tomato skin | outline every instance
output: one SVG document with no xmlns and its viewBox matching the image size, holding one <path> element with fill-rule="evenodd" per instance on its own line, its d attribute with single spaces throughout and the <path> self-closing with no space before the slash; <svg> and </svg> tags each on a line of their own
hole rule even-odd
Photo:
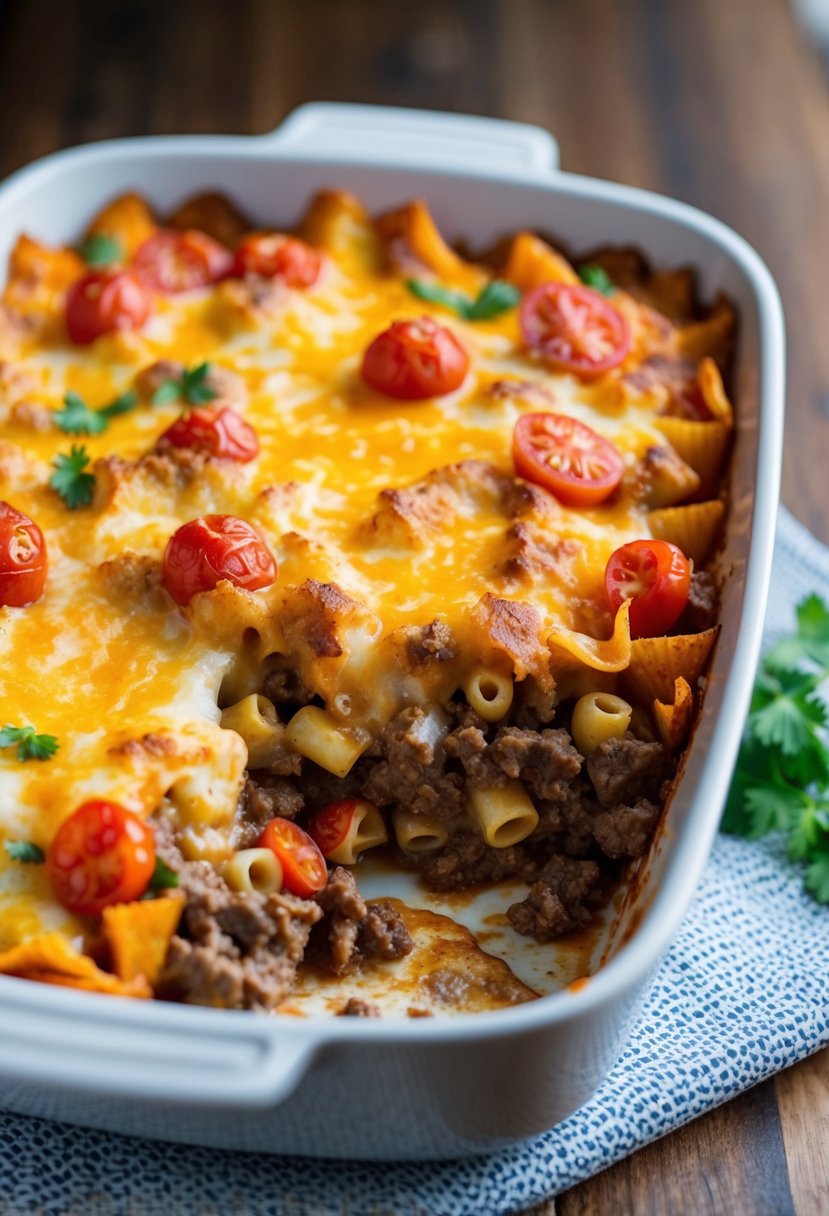
<svg viewBox="0 0 829 1216">
<path fill-rule="evenodd" d="M 255 431 L 236 411 L 228 407 L 207 407 L 193 409 L 183 414 L 160 436 L 177 447 L 201 451 L 213 456 L 245 463 L 254 459 L 259 453 L 259 443 Z"/>
<path fill-rule="evenodd" d="M 209 515 L 186 522 L 173 534 L 167 544 L 163 558 L 162 581 L 172 598 L 181 606 L 186 606 L 195 594 L 214 589 L 220 581 L 226 580 L 247 590 L 257 590 L 269 585 L 275 580 L 277 569 L 275 560 L 259 534 L 245 521 L 231 515 Z"/>
<path fill-rule="evenodd" d="M 152 829 L 138 816 L 115 803 L 94 800 L 83 803 L 60 826 L 47 851 L 46 866 L 56 895 L 61 904 L 73 913 L 92 916 L 100 914 L 107 905 L 137 900 L 146 890 L 155 868 L 155 839 Z"/>
<path fill-rule="evenodd" d="M 546 283 L 525 295 L 519 310 L 519 322 L 525 346 L 539 353 L 552 368 L 587 378 L 597 377 L 619 365 L 629 352 L 632 340 L 630 328 L 626 319 L 604 296 L 588 287 L 561 283 Z"/>
<path fill-rule="evenodd" d="M 279 278 L 290 288 L 307 288 L 313 285 L 319 277 L 322 266 L 322 257 L 319 251 L 298 238 L 276 233 L 255 233 L 243 239 L 236 249 L 233 266 L 233 275 L 241 277 L 249 273 L 265 278 Z"/>
<path fill-rule="evenodd" d="M 636 638 L 661 636 L 674 626 L 682 614 L 688 599 L 691 577 L 691 565 L 681 550 L 670 542 L 649 539 L 633 541 L 622 546 L 611 555 L 605 571 L 605 586 L 614 612 L 629 598 L 631 637 Z"/>
<path fill-rule="evenodd" d="M 130 271 L 104 269 L 90 272 L 75 282 L 68 291 L 65 310 L 65 321 L 68 335 L 75 345 L 88 345 L 103 334 L 140 328 L 151 313 L 151 300 L 147 289 L 139 277 Z"/>
<path fill-rule="evenodd" d="M 257 841 L 258 847 L 267 848 L 274 852 L 283 869 L 283 889 L 303 898 L 312 898 L 327 886 L 328 874 L 325 860 L 317 844 L 307 832 L 291 821 L 278 817 L 269 822 Z"/>
<path fill-rule="evenodd" d="M 37 601 L 43 593 L 48 567 L 48 557 L 44 538 L 40 528 L 33 520 L 4 501 L 0 501 L 0 606 L 22 607 Z"/>
<path fill-rule="evenodd" d="M 230 274 L 233 264 L 233 256 L 223 245 L 196 229 L 181 232 L 167 229 L 163 229 L 147 239 L 134 254 L 133 266 L 147 286 L 156 291 L 172 294 L 204 287 L 218 282 Z"/>
<path fill-rule="evenodd" d="M 623 458 L 613 444 L 584 424 L 566 415 L 541 412 L 524 414 L 516 424 L 513 437 L 513 456 L 516 474 L 547 489 L 564 505 L 585 508 L 599 505 L 613 493 L 620 483 L 624 470 Z"/>
<path fill-rule="evenodd" d="M 328 857 L 343 843 L 348 835 L 356 812 L 361 805 L 365 805 L 363 799 L 351 798 L 331 803 L 313 816 L 308 823 L 308 832 L 319 847 L 324 857 Z"/>
<path fill-rule="evenodd" d="M 463 382 L 469 366 L 469 355 L 451 330 L 424 316 L 415 320 L 397 321 L 373 340 L 364 354 L 361 372 L 364 381 L 379 392 L 395 398 L 413 400 L 442 396 L 457 389 Z"/>
</svg>

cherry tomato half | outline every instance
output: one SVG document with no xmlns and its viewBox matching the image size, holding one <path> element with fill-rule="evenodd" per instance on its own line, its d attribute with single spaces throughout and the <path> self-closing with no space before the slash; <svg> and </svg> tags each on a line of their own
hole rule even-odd
<svg viewBox="0 0 829 1216">
<path fill-rule="evenodd" d="M 280 278 L 289 288 L 307 288 L 314 284 L 319 276 L 322 264 L 321 254 L 311 246 L 297 238 L 278 233 L 258 233 L 244 238 L 236 249 L 233 270 L 234 275 L 254 274 L 266 278 Z"/>
<path fill-rule="evenodd" d="M 143 282 L 132 271 L 104 269 L 88 273 L 71 286 L 67 295 L 65 314 L 66 327 L 71 341 L 78 345 L 87 345 L 105 333 L 141 328 L 151 312 L 151 298 Z"/>
<path fill-rule="evenodd" d="M 162 230 L 145 241 L 136 252 L 133 259 L 134 268 L 147 285 L 154 290 L 167 293 L 177 293 L 207 286 L 225 278 L 232 270 L 233 256 L 224 246 L 197 229 L 183 231 Z"/>
<path fill-rule="evenodd" d="M 366 383 L 378 391 L 394 398 L 415 400 L 445 395 L 459 387 L 468 371 L 469 356 L 452 331 L 424 315 L 416 320 L 397 321 L 375 338 L 365 352 L 362 365 L 362 376 Z"/>
<path fill-rule="evenodd" d="M 42 532 L 33 520 L 4 501 L 0 501 L 0 606 L 21 607 L 37 601 L 43 593 L 48 565 L 46 546 Z"/>
<path fill-rule="evenodd" d="M 268 823 L 257 842 L 258 846 L 272 850 L 281 864 L 283 872 L 283 889 L 303 898 L 313 897 L 326 887 L 328 877 L 325 860 L 318 846 L 308 833 L 291 821 L 278 817 Z"/>
<path fill-rule="evenodd" d="M 631 348 L 631 333 L 627 321 L 603 295 L 587 287 L 560 283 L 543 284 L 526 295 L 520 306 L 519 320 L 524 343 L 530 349 L 536 351 L 554 368 L 584 377 L 598 376 L 619 365 Z"/>
<path fill-rule="evenodd" d="M 613 553 L 607 564 L 605 576 L 606 588 L 614 613 L 625 600 L 631 600 L 630 613 L 631 636 L 635 638 L 661 636 L 676 624 L 687 603 L 691 577 L 691 567 L 689 561 L 677 546 L 665 541 L 649 539 L 634 541 L 622 546 Z"/>
<path fill-rule="evenodd" d="M 172 598 L 180 605 L 185 606 L 195 594 L 214 589 L 220 581 L 226 580 L 247 590 L 258 590 L 274 582 L 277 570 L 275 560 L 259 534 L 246 522 L 232 515 L 209 515 L 197 518 L 181 526 L 168 541 L 163 558 L 163 583 Z"/>
<path fill-rule="evenodd" d="M 236 411 L 228 407 L 215 408 L 207 407 L 190 410 L 177 419 L 161 436 L 175 446 L 204 452 L 210 455 L 242 462 L 248 462 L 255 458 L 259 451 L 259 444 L 255 431 Z"/>
<path fill-rule="evenodd" d="M 359 809 L 367 805 L 364 801 L 356 798 L 351 798 L 332 803 L 315 814 L 308 823 L 308 831 L 327 859 L 342 845 L 349 835 L 355 816 Z"/>
<path fill-rule="evenodd" d="M 81 915 L 99 915 L 107 905 L 137 900 L 146 890 L 155 867 L 155 841 L 152 829 L 138 816 L 115 803 L 95 800 L 82 804 L 61 824 L 47 852 L 46 865 L 56 895 L 61 904 L 72 912 Z"/>
<path fill-rule="evenodd" d="M 528 481 L 541 485 L 567 506 L 584 507 L 596 506 L 608 498 L 620 483 L 624 469 L 622 457 L 614 445 L 584 424 L 566 415 L 540 412 L 524 414 L 516 423 L 513 438 L 513 455 L 516 473 Z"/>
</svg>

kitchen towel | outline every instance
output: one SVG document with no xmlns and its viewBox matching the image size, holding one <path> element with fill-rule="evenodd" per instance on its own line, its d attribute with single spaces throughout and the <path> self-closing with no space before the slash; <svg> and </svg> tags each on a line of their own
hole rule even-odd
<svg viewBox="0 0 829 1216">
<path fill-rule="evenodd" d="M 445 1163 L 343 1163 L 226 1152 L 107 1135 L 42 1120 L 0 1113 L 0 1216 L 292 1216 L 494 1216 L 519 1211 L 552 1196 L 728 1099 L 829 1042 L 829 908 L 816 906 L 802 891 L 802 872 L 788 863 L 779 837 L 756 843 L 719 837 L 695 899 L 663 964 L 623 1055 L 593 1099 L 555 1129 L 511 1149 L 485 1157 Z M 811 590 L 829 596 L 829 554 L 790 515 L 781 511 L 766 632 L 767 643 L 792 626 L 795 603 Z"/>
</svg>

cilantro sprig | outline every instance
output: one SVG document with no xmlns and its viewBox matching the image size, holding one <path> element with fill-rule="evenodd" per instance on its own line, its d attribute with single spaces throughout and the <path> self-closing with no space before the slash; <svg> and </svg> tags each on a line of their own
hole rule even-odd
<svg viewBox="0 0 829 1216">
<path fill-rule="evenodd" d="M 772 831 L 787 832 L 789 857 L 805 865 L 805 887 L 819 903 L 829 903 L 829 712 L 818 691 L 829 676 L 829 608 L 818 595 L 810 595 L 796 607 L 797 631 L 779 641 L 764 658 L 755 686 L 747 726 L 722 824 L 725 832 L 756 839 Z"/>
<path fill-rule="evenodd" d="M 191 369 L 185 369 L 180 377 L 167 379 L 156 389 L 151 398 L 151 405 L 169 404 L 181 400 L 196 406 L 204 404 L 214 399 L 219 391 L 208 382 L 213 368 L 210 363 L 204 362 Z"/>
<path fill-rule="evenodd" d="M 180 875 L 167 865 L 160 857 L 156 857 L 154 870 L 149 882 L 147 890 L 142 898 L 149 899 L 166 890 L 180 888 Z"/>
<path fill-rule="evenodd" d="M 90 458 L 84 446 L 78 446 L 73 444 L 68 454 L 60 453 L 56 456 L 53 465 L 54 471 L 49 480 L 50 487 L 58 493 L 70 510 L 90 505 L 93 497 L 96 483 L 95 475 L 86 471 Z"/>
<path fill-rule="evenodd" d="M 443 306 L 455 312 L 464 319 L 469 321 L 488 320 L 517 306 L 521 298 L 521 292 L 511 284 L 503 280 L 495 279 L 489 281 L 474 299 L 463 292 L 448 288 L 432 281 L 420 279 L 407 279 L 406 283 L 407 289 L 418 298 Z"/>
<path fill-rule="evenodd" d="M 45 854 L 42 848 L 33 842 L 21 840 L 6 840 L 4 844 L 8 855 L 14 860 L 24 864 L 42 864 L 45 860 Z"/>
<path fill-rule="evenodd" d="M 48 760 L 55 754 L 59 747 L 57 737 L 50 735 L 37 733 L 32 726 L 19 727 L 12 725 L 4 725 L 0 731 L 0 750 L 16 746 L 17 750 L 17 758 L 22 761 L 35 760 Z"/>
<path fill-rule="evenodd" d="M 615 294 L 616 288 L 612 281 L 602 267 L 594 264 L 588 264 L 581 267 L 578 271 L 579 277 L 584 284 L 603 295 L 608 297 Z"/>
<path fill-rule="evenodd" d="M 113 417 L 133 411 L 137 403 L 137 394 L 129 389 L 104 407 L 92 408 L 74 391 L 67 392 L 64 397 L 63 408 L 53 414 L 53 419 L 57 426 L 67 434 L 78 435 L 97 435 L 104 431 Z"/>
<path fill-rule="evenodd" d="M 124 260 L 124 251 L 121 241 L 117 238 L 104 233 L 96 233 L 88 236 L 81 245 L 81 256 L 88 265 L 94 267 L 107 266 Z"/>
</svg>

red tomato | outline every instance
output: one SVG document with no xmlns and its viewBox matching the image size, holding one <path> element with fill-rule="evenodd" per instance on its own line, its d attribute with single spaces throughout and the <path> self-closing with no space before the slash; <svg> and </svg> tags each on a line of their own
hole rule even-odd
<svg viewBox="0 0 829 1216">
<path fill-rule="evenodd" d="M 614 613 L 625 600 L 631 600 L 630 615 L 631 635 L 635 638 L 660 636 L 676 624 L 687 603 L 691 577 L 691 567 L 689 561 L 678 547 L 666 541 L 649 539 L 634 541 L 622 546 L 613 553 L 606 567 L 605 580 L 606 588 Z"/>
<path fill-rule="evenodd" d="M 181 232 L 162 229 L 143 243 L 134 254 L 133 265 L 146 284 L 159 292 L 176 293 L 203 287 L 218 282 L 231 272 L 234 257 L 225 247 L 204 233 L 194 229 Z"/>
<path fill-rule="evenodd" d="M 361 799 L 351 798 L 332 803 L 314 815 L 308 823 L 308 830 L 326 858 L 344 842 L 350 831 L 355 814 L 359 807 L 366 805 Z"/>
<path fill-rule="evenodd" d="M 99 915 L 107 905 L 137 900 L 146 890 L 155 867 L 155 841 L 152 829 L 139 817 L 115 803 L 95 800 L 84 803 L 61 824 L 47 852 L 46 865 L 57 899 L 71 912 L 82 915 Z"/>
<path fill-rule="evenodd" d="M 252 274 L 267 278 L 281 278 L 289 288 L 307 288 L 314 284 L 319 276 L 322 264 L 321 253 L 300 239 L 277 233 L 259 233 L 244 238 L 236 249 L 233 272 L 237 276 Z"/>
<path fill-rule="evenodd" d="M 197 518 L 181 526 L 168 541 L 163 558 L 163 583 L 172 598 L 180 605 L 186 605 L 196 593 L 213 590 L 220 581 L 226 580 L 247 590 L 256 590 L 272 584 L 276 576 L 276 563 L 271 553 L 257 532 L 246 522 L 232 515 L 209 515 Z"/>
<path fill-rule="evenodd" d="M 402 399 L 422 399 L 444 395 L 458 388 L 463 381 L 469 366 L 469 355 L 451 330 L 424 316 L 414 320 L 395 322 L 372 341 L 365 353 L 362 365 L 362 377 L 372 388 L 391 397 Z"/>
<path fill-rule="evenodd" d="M 151 311 L 151 299 L 142 281 L 132 271 L 105 269 L 92 271 L 75 282 L 70 288 L 66 299 L 65 320 L 70 340 L 77 345 L 88 345 L 104 333 L 141 328 Z"/>
<path fill-rule="evenodd" d="M 27 516 L 4 501 L 0 501 L 0 606 L 21 607 L 38 600 L 43 592 L 48 566 L 47 553 L 43 535 L 38 525 Z"/>
<path fill-rule="evenodd" d="M 255 430 L 234 410 L 227 407 L 194 408 L 180 416 L 161 436 L 175 446 L 206 452 L 210 455 L 247 463 L 255 458 L 260 450 Z"/>
<path fill-rule="evenodd" d="M 308 833 L 291 821 L 278 817 L 269 822 L 262 833 L 257 844 L 274 852 L 283 869 L 283 889 L 303 898 L 310 898 L 319 893 L 327 884 L 327 867 L 320 849 Z"/>
<path fill-rule="evenodd" d="M 614 445 L 587 426 L 569 416 L 540 412 L 524 414 L 516 423 L 513 438 L 513 455 L 516 473 L 528 481 L 541 485 L 567 506 L 586 507 L 596 506 L 609 497 L 620 483 L 624 469 L 622 457 Z"/>
<path fill-rule="evenodd" d="M 520 305 L 519 318 L 524 344 L 537 352 L 554 368 L 584 377 L 598 376 L 620 364 L 628 353 L 631 345 L 631 332 L 626 319 L 598 292 L 587 287 L 560 283 L 546 283 L 528 293 Z"/>
</svg>

